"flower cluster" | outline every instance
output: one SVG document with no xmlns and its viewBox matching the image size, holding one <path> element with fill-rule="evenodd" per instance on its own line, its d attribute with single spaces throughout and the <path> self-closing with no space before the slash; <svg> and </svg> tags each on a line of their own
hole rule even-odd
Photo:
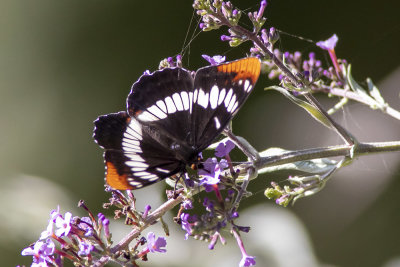
<svg viewBox="0 0 400 267">
<path fill-rule="evenodd" d="M 316 54 L 313 52 L 308 53 L 308 58 L 304 58 L 302 54 L 297 51 L 293 53 L 287 52 L 282 53 L 277 48 L 273 51 L 276 58 L 280 59 L 282 61 L 294 72 L 310 84 L 314 83 L 315 86 L 325 84 L 330 87 L 341 86 L 346 82 L 343 79 L 343 74 L 346 70 L 348 61 L 337 59 L 334 48 L 338 39 L 336 35 L 334 35 L 326 41 L 317 42 L 317 46 L 325 50 L 330 54 L 333 66 L 327 68 L 323 68 L 321 61 L 316 58 Z M 285 81 L 286 77 L 284 72 L 279 68 L 278 68 L 274 62 L 270 60 L 264 61 L 270 79 L 278 78 L 281 80 Z"/>
<path fill-rule="evenodd" d="M 81 201 L 79 205 L 88 211 L 88 217 L 73 217 L 70 212 L 66 212 L 64 215 L 59 212 L 59 207 L 55 210 L 51 211 L 48 226 L 41 234 L 38 241 L 26 248 L 20 253 L 24 256 L 33 256 L 33 262 L 31 266 L 63 266 L 63 260 L 68 259 L 76 265 L 83 266 L 91 266 L 103 256 L 109 256 L 113 254 L 111 246 L 112 244 L 111 235 L 109 227 L 110 221 L 101 213 L 97 214 L 97 219 L 88 209 L 85 204 Z M 138 243 L 135 249 L 127 250 L 121 262 L 132 263 L 138 259 L 146 260 L 146 255 L 150 252 L 165 252 L 166 241 L 163 237 L 156 238 L 153 232 L 148 232 L 147 240 L 143 238 Z M 146 246 L 140 251 L 136 249 L 139 244 Z M 118 255 L 114 255 L 116 260 L 121 254 L 120 252 Z"/>
<path fill-rule="evenodd" d="M 236 238 L 241 251 L 245 254 L 245 258 L 252 259 L 248 261 L 242 260 L 244 265 L 239 266 L 250 266 L 255 264 L 254 257 L 248 256 L 245 251 L 240 235 L 235 235 L 236 231 L 248 232 L 251 228 L 244 226 L 238 226 L 233 221 L 240 216 L 236 210 L 235 201 L 238 189 L 235 186 L 235 172 L 231 173 L 232 178 L 225 174 L 228 168 L 233 169 L 229 153 L 235 146 L 230 140 L 219 143 L 215 150 L 215 157 L 206 159 L 202 164 L 202 168 L 197 171 L 200 177 L 198 181 L 198 185 L 203 187 L 205 192 L 202 203 L 204 211 L 202 214 L 193 214 L 189 212 L 193 207 L 191 198 L 187 198 L 182 203 L 176 220 L 185 232 L 185 240 L 190 236 L 196 239 L 209 242 L 209 250 L 214 248 L 218 240 L 223 244 L 227 243 L 221 233 L 224 229 L 228 229 L 233 233 Z M 193 186 L 194 191 L 199 189 Z M 209 193 L 214 192 L 214 196 Z"/>
<path fill-rule="evenodd" d="M 221 41 L 228 41 L 231 47 L 237 46 L 248 40 L 248 36 L 244 35 L 240 28 L 235 28 L 238 24 L 242 14 L 240 10 L 234 8 L 231 2 L 227 1 L 227 2 L 219 0 L 210 1 L 206 0 L 195 0 L 193 6 L 194 8 L 201 17 L 202 22 L 199 25 L 203 31 L 208 31 L 217 29 L 224 25 L 228 25 L 233 26 L 228 29 L 229 35 L 221 35 Z M 266 20 L 263 16 L 268 1 L 262 0 L 258 11 L 249 13 L 248 16 L 254 27 L 253 32 L 257 34 L 260 31 Z"/>
<path fill-rule="evenodd" d="M 169 57 L 162 60 L 159 65 L 159 69 L 169 68 L 178 67 L 182 67 L 182 56 L 178 54 L 177 56 L 173 57 Z"/>
</svg>

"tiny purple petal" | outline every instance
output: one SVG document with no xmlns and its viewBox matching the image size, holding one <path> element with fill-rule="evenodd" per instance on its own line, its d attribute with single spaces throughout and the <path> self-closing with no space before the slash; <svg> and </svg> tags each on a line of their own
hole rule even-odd
<svg viewBox="0 0 400 267">
<path fill-rule="evenodd" d="M 231 41 L 232 39 L 232 37 L 225 35 L 221 35 L 220 39 L 222 40 L 220 41 Z"/>
<path fill-rule="evenodd" d="M 151 207 L 150 205 L 146 205 L 145 208 L 144 212 L 143 213 L 142 217 L 144 220 L 147 216 L 149 211 L 150 211 Z"/>
<path fill-rule="evenodd" d="M 147 236 L 147 248 L 148 248 L 150 252 L 155 253 L 153 252 L 158 252 L 165 253 L 166 251 L 167 250 L 161 247 L 165 247 L 167 243 L 165 238 L 163 237 L 159 237 L 156 239 L 155 240 L 155 235 L 153 232 L 149 232 Z"/>
<path fill-rule="evenodd" d="M 224 143 L 220 143 L 215 150 L 215 156 L 219 157 L 223 157 L 230 153 L 230 152 L 234 147 L 235 149 L 235 144 L 230 140 L 228 140 Z"/>
<path fill-rule="evenodd" d="M 190 215 L 185 213 L 182 213 L 181 216 L 181 225 L 182 229 L 186 231 L 185 238 L 186 241 L 188 237 L 192 232 L 192 229 L 189 221 L 190 217 Z"/>
<path fill-rule="evenodd" d="M 204 54 L 204 55 L 201 56 L 206 60 L 212 65 L 218 65 L 224 62 L 225 60 L 225 56 L 216 55 L 212 57 L 209 56 Z"/>
<path fill-rule="evenodd" d="M 94 248 L 94 246 L 88 242 L 81 241 L 79 244 L 79 248 L 78 255 L 81 256 L 88 256 Z"/>
<path fill-rule="evenodd" d="M 235 212 L 232 213 L 231 218 L 234 219 L 239 217 L 239 213 L 235 211 Z"/>
<path fill-rule="evenodd" d="M 333 36 L 328 39 L 324 41 L 317 42 L 316 45 L 325 50 L 334 50 L 335 47 L 338 40 L 338 38 L 336 34 L 333 35 Z"/>
<path fill-rule="evenodd" d="M 59 237 L 68 235 L 71 229 L 71 219 L 72 215 L 70 212 L 66 212 L 63 219 L 61 216 L 58 216 L 55 220 L 55 224 L 57 229 L 55 231 L 55 235 Z"/>
<path fill-rule="evenodd" d="M 219 183 L 220 179 L 219 178 L 221 171 L 221 170 L 218 164 L 218 160 L 215 158 L 209 158 L 203 163 L 204 167 L 203 169 L 199 169 L 198 174 L 203 176 L 203 177 L 200 181 L 200 185 L 213 185 Z M 208 192 L 207 189 L 206 187 L 206 191 Z"/>
<path fill-rule="evenodd" d="M 104 233 L 107 239 L 108 238 L 110 237 L 110 233 L 109 226 L 110 223 L 109 219 L 105 218 L 103 221 Z"/>
<path fill-rule="evenodd" d="M 260 8 L 257 14 L 257 18 L 260 19 L 262 16 L 264 12 L 266 5 L 267 7 L 267 2 L 266 0 L 262 0 L 260 4 Z"/>
<path fill-rule="evenodd" d="M 246 255 L 247 256 L 243 256 L 242 260 L 240 261 L 239 266 L 242 267 L 254 266 L 256 264 L 255 257 Z"/>
<path fill-rule="evenodd" d="M 192 201 L 190 199 L 186 199 L 182 202 L 182 206 L 183 206 L 185 210 L 192 209 L 193 207 Z"/>
<path fill-rule="evenodd" d="M 53 227 L 54 223 L 52 219 L 51 220 L 50 218 L 49 223 L 46 230 L 42 232 L 39 238 L 39 240 L 41 240 L 45 239 L 49 237 L 53 234 Z"/>
<path fill-rule="evenodd" d="M 221 169 L 225 169 L 229 167 L 228 161 L 225 159 L 221 159 L 219 163 L 220 170 Z"/>
</svg>

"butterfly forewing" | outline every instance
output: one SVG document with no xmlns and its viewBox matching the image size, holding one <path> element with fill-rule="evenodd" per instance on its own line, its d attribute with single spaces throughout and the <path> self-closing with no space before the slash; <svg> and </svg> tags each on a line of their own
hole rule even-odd
<svg viewBox="0 0 400 267">
<path fill-rule="evenodd" d="M 187 145 L 188 137 L 190 133 L 190 114 L 193 85 L 193 79 L 189 71 L 181 68 L 172 68 L 154 72 L 153 74 L 148 75 L 144 75 L 133 85 L 127 100 L 127 108 L 130 116 L 134 117 L 144 125 L 148 125 L 154 128 L 164 136 L 168 136 L 181 146 Z"/>
<path fill-rule="evenodd" d="M 193 99 L 193 109 L 191 121 L 191 125 L 195 146 L 202 150 L 209 146 L 212 141 L 221 133 L 248 97 L 254 86 L 259 76 L 261 64 L 259 59 L 255 58 L 247 58 L 215 66 L 204 67 L 198 70 L 195 76 Z"/>
</svg>

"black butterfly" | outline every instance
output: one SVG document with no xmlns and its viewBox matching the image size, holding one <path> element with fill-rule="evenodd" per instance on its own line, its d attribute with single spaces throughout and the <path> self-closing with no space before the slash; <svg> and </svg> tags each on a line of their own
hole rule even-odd
<svg viewBox="0 0 400 267">
<path fill-rule="evenodd" d="M 123 111 L 101 116 L 95 122 L 94 139 L 105 150 L 106 178 L 107 184 L 116 189 L 124 190 L 141 188 L 176 174 L 185 172 L 187 165 L 197 164 L 199 153 L 209 146 L 221 133 L 245 101 L 252 90 L 259 76 L 261 64 L 258 58 L 251 57 L 214 66 L 201 67 L 193 76 L 191 72 L 182 68 L 168 68 L 142 75 L 137 82 L 133 84 L 131 91 L 127 99 L 127 112 Z"/>
</svg>

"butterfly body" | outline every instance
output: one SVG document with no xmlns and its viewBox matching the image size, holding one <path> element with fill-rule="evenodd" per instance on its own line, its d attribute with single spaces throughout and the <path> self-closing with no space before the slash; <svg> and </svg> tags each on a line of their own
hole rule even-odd
<svg viewBox="0 0 400 267">
<path fill-rule="evenodd" d="M 100 116 L 95 122 L 94 139 L 105 151 L 104 155 L 106 166 L 106 181 L 111 187 L 122 190 L 140 188 L 166 178 L 175 174 L 186 172 L 186 166 L 197 165 L 199 153 L 209 146 L 221 133 L 245 101 L 258 78 L 260 71 L 260 61 L 256 58 L 246 58 L 216 66 L 210 66 L 199 69 L 194 75 L 189 71 L 182 68 L 168 68 L 141 76 L 133 85 L 127 99 L 127 112 L 121 112 Z"/>
</svg>

